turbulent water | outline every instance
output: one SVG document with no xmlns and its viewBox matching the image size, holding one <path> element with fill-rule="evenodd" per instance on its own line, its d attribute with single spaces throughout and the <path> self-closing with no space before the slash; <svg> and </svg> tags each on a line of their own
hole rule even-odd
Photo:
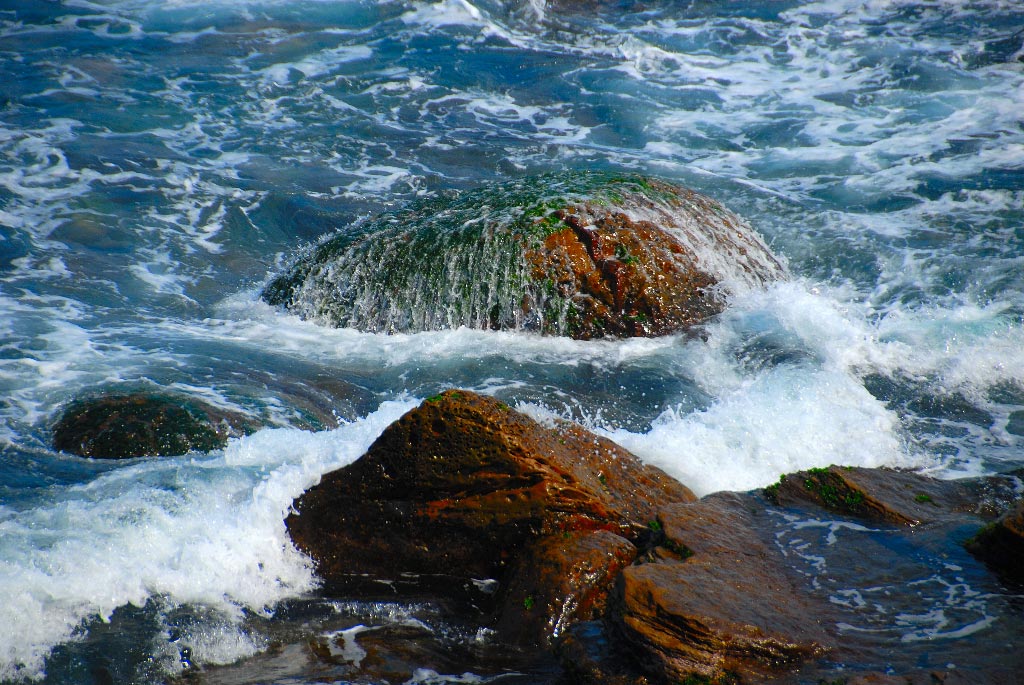
<svg viewBox="0 0 1024 685">
<path fill-rule="evenodd" d="M 117 681 L 149 681 L 258 654 L 270 645 L 282 611 L 316 587 L 309 565 L 288 543 L 282 520 L 292 500 L 323 473 L 358 457 L 386 425 L 421 399 L 451 385 L 485 391 L 538 416 L 559 414 L 598 430 L 702 492 L 764 486 L 786 471 L 832 463 L 913 466 L 950 478 L 1011 470 L 1024 465 L 1024 12 L 1016 0 L 866 0 L 612 3 L 573 10 L 524 1 L 381 2 L 288 0 L 9 0 L 0 9 L 0 681 L 99 682 L 97 662 Z M 590 342 L 464 329 L 392 336 L 318 327 L 259 302 L 258 291 L 299 246 L 425 195 L 567 168 L 640 171 L 706 192 L 749 220 L 790 267 L 792 280 L 735 297 L 697 336 Z M 50 450 L 50 428 L 62 407 L 83 393 L 124 388 L 169 388 L 247 413 L 269 426 L 214 453 L 104 464 Z M 969 587 L 937 594 L 923 621 L 877 619 L 903 638 L 970 635 L 999 622 Z M 446 677 L 425 669 L 409 682 L 480 682 L 473 674 Z"/>
</svg>

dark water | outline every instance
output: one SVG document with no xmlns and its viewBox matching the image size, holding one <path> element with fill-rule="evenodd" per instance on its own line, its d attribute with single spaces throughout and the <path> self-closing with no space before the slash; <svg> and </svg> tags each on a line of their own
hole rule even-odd
<svg viewBox="0 0 1024 685">
<path fill-rule="evenodd" d="M 598 429 L 702 492 L 761 487 L 785 472 L 832 463 L 917 466 L 947 477 L 1006 471 L 1024 461 L 1024 11 L 1010 1 L 664 2 L 557 12 L 540 3 L 185 0 L 8 0 L 0 14 L 0 596 L 0 680 L 50 675 L 51 682 L 148 681 L 263 654 L 293 625 L 282 613 L 315 587 L 308 564 L 289 546 L 282 521 L 291 501 L 323 473 L 357 458 L 384 426 L 422 398 L 450 385 L 484 390 L 540 417 L 557 413 Z M 316 327 L 258 302 L 255 292 L 298 246 L 424 195 L 566 168 L 632 170 L 660 176 L 709 194 L 750 220 L 791 269 L 792 281 L 734 298 L 729 309 L 693 338 L 584 342 L 465 330 L 387 336 Z M 270 427 L 209 455 L 103 464 L 56 454 L 48 447 L 52 422 L 66 402 L 85 392 L 126 387 L 176 389 L 246 413 Z M 998 610 L 957 613 L 957 595 L 939 592 L 929 606 L 948 621 L 929 638 L 954 651 L 1002 634 Z M 885 624 L 911 643 L 931 618 Z"/>
</svg>

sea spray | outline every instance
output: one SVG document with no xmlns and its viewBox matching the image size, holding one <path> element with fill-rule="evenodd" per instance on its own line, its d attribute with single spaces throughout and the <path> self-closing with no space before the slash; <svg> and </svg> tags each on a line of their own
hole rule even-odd
<svg viewBox="0 0 1024 685">
<path fill-rule="evenodd" d="M 295 551 L 285 533 L 283 519 L 294 498 L 319 479 L 322 473 L 354 461 L 388 424 L 414 405 L 410 402 L 388 402 L 368 417 L 330 432 L 310 433 L 294 429 L 268 429 L 233 441 L 220 453 L 142 460 L 103 474 L 85 484 L 48 490 L 44 502 L 20 511 L 6 509 L 0 519 L 0 584 L 9 591 L 9 600 L 0 607 L 0 623 L 11 628 L 0 633 L 0 678 L 39 677 L 50 649 L 63 642 L 82 638 L 82 626 L 95 619 L 108 620 L 120 606 L 143 607 L 153 597 L 167 610 L 188 605 L 206 608 L 221 626 L 221 637 L 186 645 L 200 662 L 228 662 L 251 653 L 258 642 L 240 632 L 238 639 L 225 635 L 223 626 L 237 625 L 246 613 L 269 614 L 279 600 L 307 592 L 317 585 L 307 560 Z M 239 653 L 226 648 L 236 643 Z"/>
</svg>

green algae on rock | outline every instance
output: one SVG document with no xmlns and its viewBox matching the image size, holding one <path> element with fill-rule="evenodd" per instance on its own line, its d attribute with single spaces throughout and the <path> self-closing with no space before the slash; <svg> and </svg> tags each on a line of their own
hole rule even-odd
<svg viewBox="0 0 1024 685">
<path fill-rule="evenodd" d="M 57 450 L 89 458 L 115 459 L 153 456 L 177 456 L 193 451 L 208 451 L 223 447 L 230 436 L 240 435 L 255 428 L 253 422 L 239 414 L 218 409 L 196 399 L 150 392 L 128 393 L 77 400 L 67 407 L 53 428 L 53 445 Z"/>
<path fill-rule="evenodd" d="M 460 328 L 520 330 L 578 338 L 656 336 L 684 329 L 723 310 L 728 293 L 757 287 L 786 276 L 786 268 L 745 221 L 709 198 L 665 182 L 638 175 L 573 172 L 542 175 L 418 202 L 404 210 L 374 218 L 356 233 L 340 233 L 300 256 L 264 288 L 262 299 L 324 325 L 387 333 Z"/>
<path fill-rule="evenodd" d="M 1018 499 L 1001 517 L 985 526 L 975 535 L 965 542 L 966 549 L 995 569 L 1003 577 L 1018 585 L 1024 585 L 1024 570 L 1021 563 L 1024 558 L 1024 499 Z"/>
</svg>

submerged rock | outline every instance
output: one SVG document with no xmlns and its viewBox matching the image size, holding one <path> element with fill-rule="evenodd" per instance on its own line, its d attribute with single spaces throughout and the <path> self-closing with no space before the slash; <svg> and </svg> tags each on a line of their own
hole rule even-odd
<svg viewBox="0 0 1024 685">
<path fill-rule="evenodd" d="M 312 558 L 330 593 L 373 592 L 409 591 L 472 595 L 473 588 L 495 593 L 493 607 L 495 622 L 512 641 L 541 644 L 559 635 L 568 626 L 597 612 L 618 570 L 631 562 L 661 503 L 693 501 L 695 496 L 684 486 L 609 441 L 565 421 L 548 428 L 494 399 L 463 391 L 450 391 L 428 400 L 387 428 L 359 460 L 330 474 L 298 499 L 285 523 L 296 546 Z"/>
<path fill-rule="evenodd" d="M 153 393 L 136 393 L 103 396 L 77 401 L 68 406 L 53 427 L 53 446 L 57 450 L 85 457 L 114 459 L 150 456 L 177 456 L 193 451 L 207 451 L 223 447 L 229 437 L 243 434 L 254 427 L 251 421 L 240 414 L 219 409 L 193 398 Z"/>
<path fill-rule="evenodd" d="M 373 219 L 356 234 L 341 233 L 299 258 L 287 271 L 270 282 L 261 297 L 323 324 L 385 333 L 468 327 L 482 329 L 524 330 L 585 339 L 604 336 L 656 336 L 683 329 L 722 311 L 729 291 L 756 287 L 786 276 L 786 268 L 746 222 L 708 197 L 644 176 L 591 173 L 560 173 L 519 180 L 453 196 L 420 202 L 403 211 Z"/>
</svg>

